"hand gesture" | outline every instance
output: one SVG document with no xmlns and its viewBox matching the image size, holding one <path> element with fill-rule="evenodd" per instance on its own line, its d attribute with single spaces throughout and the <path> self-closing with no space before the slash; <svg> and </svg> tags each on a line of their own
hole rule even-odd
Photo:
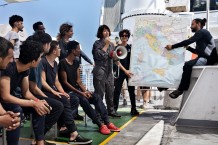
<svg viewBox="0 0 218 145">
<path fill-rule="evenodd" d="M 133 76 L 133 72 L 132 74 L 129 70 L 126 70 L 125 73 L 128 77 L 129 78 L 131 78 Z"/>
<path fill-rule="evenodd" d="M 109 36 L 108 38 L 107 36 L 104 40 L 105 44 L 108 45 L 111 43 Z"/>
<path fill-rule="evenodd" d="M 91 98 L 92 97 L 92 93 L 88 91 L 85 92 L 88 98 Z"/>
<path fill-rule="evenodd" d="M 50 112 L 51 107 L 50 107 L 46 101 L 44 100 L 35 101 L 31 100 L 33 103 L 33 107 L 40 116 L 42 116 L 46 114 L 49 114 Z"/>
<path fill-rule="evenodd" d="M 166 47 L 164 47 L 168 50 L 171 50 L 172 49 L 172 45 L 166 45 Z"/>
<path fill-rule="evenodd" d="M 69 93 L 68 95 L 66 92 L 63 92 L 61 93 L 65 96 L 69 99 L 70 99 Z"/>
<path fill-rule="evenodd" d="M 87 98 L 87 96 L 85 92 L 81 92 L 81 95 Z"/>
<path fill-rule="evenodd" d="M 63 96 L 64 94 L 54 90 L 52 90 L 52 94 L 60 98 L 61 98 L 62 94 Z"/>
<path fill-rule="evenodd" d="M 87 92 L 81 92 L 82 96 L 86 97 L 88 100 L 90 98 L 90 94 L 86 91 Z"/>
<path fill-rule="evenodd" d="M 10 126 L 6 128 L 8 132 L 9 131 L 13 130 L 20 126 L 20 113 L 15 113 L 11 111 L 7 111 L 6 114 L 8 114 L 13 118 L 12 122 L 12 126 L 11 124 Z"/>
<path fill-rule="evenodd" d="M 9 111 L 4 114 L 0 116 L 1 120 L 0 122 L 1 122 L 0 124 L 8 130 L 8 131 L 13 130 L 20 126 L 20 116 L 19 118 L 20 113 L 15 113 L 13 112 Z"/>
</svg>

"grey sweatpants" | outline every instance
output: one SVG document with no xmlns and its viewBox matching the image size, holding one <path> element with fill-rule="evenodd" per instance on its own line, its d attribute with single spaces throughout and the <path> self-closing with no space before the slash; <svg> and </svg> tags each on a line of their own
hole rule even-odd
<svg viewBox="0 0 218 145">
<path fill-rule="evenodd" d="M 109 76 L 105 77 L 105 75 L 101 77 L 94 75 L 93 76 L 93 84 L 95 89 L 95 93 L 98 94 L 103 100 L 104 93 L 105 95 L 105 97 L 107 106 L 108 114 L 112 114 L 115 113 L 114 108 L 113 97 L 114 99 L 114 83 L 113 74 L 111 74 L 113 73 L 109 74 Z"/>
</svg>

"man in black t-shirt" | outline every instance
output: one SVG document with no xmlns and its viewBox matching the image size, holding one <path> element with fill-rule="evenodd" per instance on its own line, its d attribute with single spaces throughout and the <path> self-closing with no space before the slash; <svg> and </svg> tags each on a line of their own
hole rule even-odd
<svg viewBox="0 0 218 145">
<path fill-rule="evenodd" d="M 59 34 L 58 34 L 57 38 L 61 52 L 59 57 L 59 61 L 60 61 L 66 57 L 67 55 L 67 43 L 69 42 L 73 35 L 73 28 L 72 24 L 66 23 L 65 23 L 61 25 L 59 30 Z M 81 59 L 82 57 L 85 61 L 94 66 L 94 64 L 90 59 L 85 53 L 81 51 L 80 56 L 76 58 L 80 63 L 81 65 L 82 61 Z M 78 110 L 76 110 L 74 115 L 74 119 L 77 120 L 82 120 L 82 121 L 84 120 L 83 116 L 82 116 L 78 114 Z"/>
<path fill-rule="evenodd" d="M 89 92 L 91 91 L 86 90 L 80 78 L 79 63 L 76 59 L 76 57 L 80 55 L 80 46 L 78 42 L 76 41 L 70 41 L 67 45 L 68 54 L 66 58 L 60 61 L 59 66 L 59 75 L 61 79 L 62 84 L 67 92 L 72 92 L 70 93 L 74 95 L 71 99 L 74 97 L 78 97 L 80 101 L 80 104 L 83 109 L 88 116 L 92 119 L 93 123 L 98 125 L 100 133 L 105 134 L 110 134 L 112 130 L 113 131 L 119 132 L 121 130 L 114 125 L 114 124 L 109 122 L 109 120 L 106 107 L 105 106 L 102 99 L 95 93 Z M 90 104 L 94 104 L 96 109 L 100 114 L 101 117 L 104 122 L 104 124 L 101 123 L 100 118 L 99 119 L 95 110 L 94 110 Z"/>
<path fill-rule="evenodd" d="M 130 63 L 131 47 L 128 43 L 127 45 L 128 40 L 130 36 L 130 31 L 126 29 L 125 29 L 121 31 L 120 30 L 119 34 L 121 42 L 121 44 L 119 45 L 126 47 L 128 53 L 126 58 L 121 60 L 117 62 L 117 66 L 121 69 L 119 77 L 115 80 L 114 100 L 114 108 L 117 112 L 117 110 L 119 106 L 119 99 L 122 86 L 125 78 L 128 84 L 128 79 L 133 75 L 129 70 Z M 134 115 L 139 115 L 139 113 L 136 109 L 135 89 L 135 87 L 133 86 L 128 86 L 128 90 L 130 95 L 131 105 L 131 115 L 136 116 Z"/>
<path fill-rule="evenodd" d="M 42 71 L 43 67 L 41 62 L 41 60 L 37 66 L 38 67 L 32 68 L 30 70 L 29 81 L 29 85 L 31 93 L 33 93 L 38 99 L 43 100 L 43 99 L 47 101 L 47 102 L 52 108 L 50 114 L 46 115 L 45 120 L 45 129 L 44 133 L 45 135 L 58 120 L 60 116 L 63 112 L 64 107 L 62 103 L 61 102 L 54 99 L 50 98 L 43 93 L 41 89 L 42 89 L 41 76 Z M 43 49 L 43 55 L 49 52 L 50 46 L 50 44 L 52 40 L 50 35 L 44 32 L 38 31 L 31 36 L 27 39 L 30 39 L 37 42 L 42 43 Z M 46 142 L 46 144 L 54 145 L 56 144 Z M 31 143 L 34 144 L 34 141 Z"/>
<path fill-rule="evenodd" d="M 42 72 L 42 84 L 43 88 L 42 89 L 45 94 L 50 98 L 57 100 L 63 103 L 64 107 L 64 110 L 61 116 L 61 119 L 59 119 L 58 126 L 61 127 L 64 123 L 70 134 L 70 138 L 69 143 L 72 144 L 87 144 L 92 142 L 92 140 L 81 137 L 78 133 L 74 122 L 73 116 L 73 110 L 76 110 L 78 108 L 79 102 L 78 98 L 71 96 L 71 94 L 67 94 L 63 89 L 58 79 L 58 72 L 57 63 L 55 60 L 59 55 L 60 57 L 60 49 L 57 41 L 53 41 L 52 40 L 50 49 L 46 56 L 42 58 L 43 71 Z M 73 105 L 74 109 L 70 110 Z M 71 97 L 72 99 L 69 98 Z"/>
<path fill-rule="evenodd" d="M 7 65 L 13 58 L 13 48 L 14 50 L 13 44 L 9 41 L 2 37 L 0 37 L 0 77 L 1 75 L 1 70 L 2 70 L 6 69 Z M 8 129 L 6 130 L 11 130 L 15 129 L 20 126 L 20 120 L 19 113 L 10 112 L 6 112 L 0 103 L 0 125 Z"/>
<path fill-rule="evenodd" d="M 19 59 L 15 62 L 10 63 L 7 67 L 2 73 L 2 76 L 0 81 L 1 89 L 1 95 L 4 103 L 2 104 L 6 111 L 12 111 L 16 113 L 18 112 L 21 114 L 24 112 L 31 113 L 33 116 L 33 128 L 36 140 L 36 144 L 44 145 L 44 115 L 50 113 L 50 107 L 45 100 L 38 100 L 29 90 L 29 80 L 28 82 L 29 69 L 37 66 L 40 60 L 42 53 L 42 45 L 36 42 L 32 41 L 25 41 L 21 46 Z M 20 127 L 12 131 L 7 132 L 7 141 L 8 145 L 18 145 L 20 133 Z M 21 86 L 22 94 L 23 98 L 19 98 L 13 94 L 17 86 Z"/>
</svg>

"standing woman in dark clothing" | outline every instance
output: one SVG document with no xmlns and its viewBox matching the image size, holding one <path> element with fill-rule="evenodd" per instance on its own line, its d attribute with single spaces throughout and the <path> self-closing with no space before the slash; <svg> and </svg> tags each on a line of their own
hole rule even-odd
<svg viewBox="0 0 218 145">
<path fill-rule="evenodd" d="M 121 42 L 120 46 L 124 46 L 127 50 L 128 53 L 126 58 L 121 60 L 117 62 L 119 69 L 121 69 L 119 76 L 115 81 L 114 101 L 114 103 L 115 110 L 117 110 L 119 106 L 119 99 L 122 86 L 124 80 L 126 79 L 126 80 L 128 84 L 128 78 L 132 78 L 131 77 L 133 74 L 129 71 L 130 61 L 131 50 L 131 46 L 128 44 L 127 43 L 130 36 L 130 31 L 126 29 L 119 31 L 119 35 Z M 139 113 L 136 109 L 135 89 L 135 87 L 133 86 L 128 86 L 129 96 L 130 94 L 131 106 L 131 115 L 136 116 L 134 115 L 139 115 Z"/>
<path fill-rule="evenodd" d="M 179 43 L 172 45 L 167 45 L 165 48 L 169 50 L 180 47 L 184 46 L 185 47 L 191 52 L 197 54 L 198 56 L 197 58 L 189 61 L 185 63 L 185 65 L 183 67 L 183 72 L 181 81 L 178 89 L 174 91 L 170 94 L 168 95 L 172 98 L 176 98 L 181 95 L 184 91 L 188 90 L 190 83 L 191 75 L 193 66 L 197 66 L 212 65 L 218 62 L 216 48 L 214 40 L 212 36 L 208 30 L 202 28 L 205 26 L 206 21 L 205 17 L 204 19 L 201 19 L 197 18 L 192 21 L 191 28 L 192 32 L 196 33 L 190 38 Z M 196 47 L 195 49 L 188 46 L 189 44 L 193 43 L 196 42 Z"/>
<path fill-rule="evenodd" d="M 95 66 L 93 70 L 93 82 L 95 90 L 95 93 L 102 97 L 102 100 L 105 93 L 105 95 L 108 113 L 109 116 L 116 117 L 120 117 L 116 112 L 115 113 L 113 100 L 114 96 L 114 79 L 112 71 L 113 65 L 113 59 L 114 58 L 110 57 L 110 53 L 114 50 L 114 46 L 111 42 L 109 37 L 111 33 L 109 27 L 106 25 L 101 25 L 98 29 L 97 36 L 99 39 L 94 42 L 92 52 L 95 64 Z"/>
</svg>

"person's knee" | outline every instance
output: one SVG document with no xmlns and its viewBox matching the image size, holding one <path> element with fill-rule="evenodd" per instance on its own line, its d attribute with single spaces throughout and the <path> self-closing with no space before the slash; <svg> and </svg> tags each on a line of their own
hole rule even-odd
<svg viewBox="0 0 218 145">
<path fill-rule="evenodd" d="M 79 105 L 80 103 L 80 99 L 76 96 L 74 96 L 70 95 L 70 100 L 71 104 L 76 105 L 80 106 Z"/>
<path fill-rule="evenodd" d="M 64 104 L 69 101 L 67 97 L 63 95 L 62 94 L 60 99 L 63 104 Z"/>
<path fill-rule="evenodd" d="M 23 114 L 23 108 L 22 110 L 21 106 L 14 104 L 7 104 L 3 103 L 2 105 L 5 110 L 7 111 L 11 111 L 15 113 L 18 113 Z"/>
<path fill-rule="evenodd" d="M 85 97 L 80 97 L 80 104 L 83 105 L 90 104 L 87 98 Z"/>
<path fill-rule="evenodd" d="M 60 112 L 63 112 L 64 108 L 64 107 L 63 103 L 59 102 L 54 106 L 57 107 Z"/>
<path fill-rule="evenodd" d="M 51 109 L 55 109 L 58 110 L 63 111 L 64 106 L 62 102 L 55 99 L 48 98 L 47 100 L 46 100 L 48 104 L 53 108 Z"/>
<path fill-rule="evenodd" d="M 61 96 L 60 100 L 64 107 L 64 110 L 66 108 L 70 108 L 71 104 L 70 100 L 66 97 L 65 96 Z"/>
<path fill-rule="evenodd" d="M 98 103 L 96 102 L 102 101 L 102 100 L 99 95 L 95 94 L 92 94 L 92 98 L 91 98 L 93 102 L 94 103 Z"/>
<path fill-rule="evenodd" d="M 19 112 L 22 116 L 23 112 L 23 111 L 21 107 L 18 107 L 14 109 L 14 112 L 17 113 Z"/>
<path fill-rule="evenodd" d="M 93 98 L 98 100 L 104 97 L 96 93 L 93 93 L 92 96 Z"/>
<path fill-rule="evenodd" d="M 185 65 L 183 67 L 183 71 L 191 71 L 193 66 L 194 65 L 188 64 L 190 63 L 185 63 Z"/>
<path fill-rule="evenodd" d="M 97 90 L 99 91 L 95 90 L 95 94 L 98 94 L 99 96 L 104 96 L 104 91 L 102 90 Z M 103 98 L 104 97 L 102 97 L 102 98 Z"/>
</svg>

